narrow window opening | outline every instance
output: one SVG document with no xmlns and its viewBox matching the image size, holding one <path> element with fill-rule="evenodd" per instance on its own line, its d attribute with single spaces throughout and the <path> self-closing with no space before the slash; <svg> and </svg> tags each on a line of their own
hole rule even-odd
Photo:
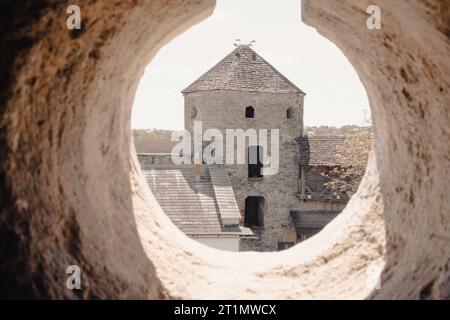
<svg viewBox="0 0 450 320">
<path fill-rule="evenodd" d="M 262 146 L 250 146 L 248 150 L 248 177 L 251 178 L 261 178 L 263 177 L 262 172 L 263 162 L 262 160 L 263 150 Z"/>
<path fill-rule="evenodd" d="M 294 116 L 294 110 L 292 108 L 288 108 L 286 111 L 286 118 L 288 119 L 292 119 Z"/>
<path fill-rule="evenodd" d="M 191 119 L 196 119 L 197 117 L 197 110 L 194 106 L 193 110 L 192 108 Z"/>
<path fill-rule="evenodd" d="M 253 107 L 252 106 L 248 106 L 247 108 L 246 106 L 245 113 L 245 117 L 248 118 L 254 118 L 254 115 L 255 111 Z"/>
</svg>

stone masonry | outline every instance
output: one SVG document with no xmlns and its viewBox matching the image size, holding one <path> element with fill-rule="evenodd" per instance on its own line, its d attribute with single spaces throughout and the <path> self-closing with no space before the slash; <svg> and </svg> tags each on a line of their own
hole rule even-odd
<svg viewBox="0 0 450 320">
<path fill-rule="evenodd" d="M 185 126 L 188 131 L 193 132 L 194 121 L 201 121 L 203 131 L 212 128 L 218 129 L 223 133 L 225 141 L 225 129 L 279 129 L 280 138 L 279 151 L 279 172 L 275 175 L 253 178 L 248 178 L 248 166 L 244 164 L 226 165 L 241 214 L 244 223 L 245 201 L 248 196 L 264 197 L 264 225 L 251 227 L 257 239 L 241 239 L 241 251 L 251 250 L 260 251 L 277 251 L 279 242 L 283 242 L 284 231 L 293 229 L 289 211 L 299 208 L 299 200 L 296 196 L 299 176 L 298 153 L 298 144 L 296 140 L 303 132 L 303 100 L 305 94 L 286 79 L 249 47 L 242 44 L 192 85 L 183 91 L 185 98 Z M 254 118 L 245 118 L 245 109 L 249 106 L 254 107 Z M 270 154 L 270 138 L 267 150 Z M 290 118 L 286 117 L 290 109 Z"/>
</svg>

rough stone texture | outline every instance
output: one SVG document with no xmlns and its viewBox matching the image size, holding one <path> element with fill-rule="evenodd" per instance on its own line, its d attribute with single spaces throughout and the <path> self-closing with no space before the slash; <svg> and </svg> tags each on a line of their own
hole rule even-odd
<svg viewBox="0 0 450 320">
<path fill-rule="evenodd" d="M 1 4 L 1 42 L 0 175 L 1 212 L 0 219 L 0 295 L 4 297 L 75 298 L 135 297 L 148 298 L 162 298 L 161 282 L 156 276 L 154 264 L 146 255 L 137 228 L 133 197 L 138 197 L 134 160 L 130 160 L 130 109 L 136 87 L 145 67 L 160 46 L 189 24 L 212 12 L 212 1 L 82 1 L 82 31 L 68 31 L 65 25 L 67 4 L 60 1 L 5 1 Z M 74 263 L 81 267 L 84 291 L 71 291 L 66 288 L 66 267 Z"/>
<path fill-rule="evenodd" d="M 449 124 L 450 38 L 450 1 L 386 1 L 376 1 L 382 12 L 382 31 L 363 29 L 366 18 L 365 10 L 371 1 L 346 1 L 338 6 L 331 1 L 305 1 L 303 9 L 303 20 L 317 27 L 319 32 L 339 46 L 356 69 L 367 91 L 371 103 L 374 125 L 374 139 L 376 159 L 371 165 L 378 168 L 380 193 L 378 202 L 382 207 L 385 223 L 387 242 L 385 256 L 385 266 L 382 277 L 382 290 L 374 292 L 373 297 L 380 298 L 450 298 L 450 222 L 448 173 L 450 164 L 449 142 L 450 138 Z"/>
<path fill-rule="evenodd" d="M 288 250 L 278 253 L 226 253 L 205 247 L 181 234 L 163 213 L 139 173 L 137 159 L 133 154 L 129 124 L 131 101 L 144 67 L 164 42 L 212 12 L 214 1 L 202 1 L 90 1 L 82 5 L 84 30 L 70 33 L 64 28 L 65 5 L 58 1 L 21 2 L 6 0 L 2 2 L 0 42 L 0 99 L 0 256 L 0 296 L 5 297 L 54 298 L 238 298 L 450 298 L 449 145 L 449 2 L 440 0 L 376 1 L 382 8 L 383 26 L 382 31 L 369 31 L 365 26 L 367 1 L 353 0 L 303 0 L 303 19 L 340 47 L 355 67 L 367 90 L 371 103 L 375 125 L 374 150 L 361 186 L 344 211 L 318 235 Z M 65 270 L 68 264 L 79 264 L 82 269 L 83 291 L 67 291 Z M 383 267 L 381 290 L 372 290 L 367 285 L 367 270 L 372 266 Z"/>
</svg>

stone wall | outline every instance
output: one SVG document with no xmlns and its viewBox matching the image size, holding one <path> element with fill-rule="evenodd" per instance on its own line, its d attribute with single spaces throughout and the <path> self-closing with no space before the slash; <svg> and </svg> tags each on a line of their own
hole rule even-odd
<svg viewBox="0 0 450 320">
<path fill-rule="evenodd" d="M 266 176 L 260 179 L 248 179 L 248 166 L 239 164 L 226 165 L 243 221 L 245 212 L 245 199 L 249 196 L 261 196 L 265 198 L 264 226 L 251 228 L 259 239 L 241 239 L 241 251 L 276 251 L 284 229 L 290 225 L 291 221 L 289 214 L 290 210 L 297 208 L 299 202 L 296 196 L 299 175 L 298 156 L 298 145 L 295 140 L 301 133 L 303 129 L 303 95 L 293 93 L 283 94 L 237 91 L 223 90 L 221 91 L 213 91 L 189 93 L 185 95 L 185 119 L 186 129 L 193 132 L 193 121 L 202 121 L 203 130 L 205 131 L 209 128 L 219 129 L 225 135 L 225 129 L 279 129 L 280 138 L 279 149 L 279 170 L 276 175 Z M 249 105 L 255 109 L 254 118 L 245 118 L 245 109 Z M 289 107 L 293 110 L 292 117 L 287 119 L 286 112 Z M 269 154 L 271 149 L 270 138 L 268 138 L 268 144 Z"/>
<path fill-rule="evenodd" d="M 171 156 L 171 154 L 151 153 L 138 153 L 137 156 L 142 169 L 143 169 L 144 171 L 147 166 L 156 165 L 173 164 Z"/>
<path fill-rule="evenodd" d="M 237 128 L 241 128 L 245 130 L 251 128 L 260 129 L 265 129 L 278 128 L 282 134 L 283 141 L 291 141 L 300 136 L 303 130 L 303 96 L 295 93 L 285 93 L 281 94 L 271 93 L 221 90 L 217 91 L 195 92 L 185 94 L 185 128 L 191 132 L 194 119 L 203 121 L 203 128 L 216 128 L 221 130 Z M 255 118 L 245 118 L 245 107 L 252 106 L 255 110 Z M 291 107 L 295 110 L 291 119 L 286 119 L 286 110 Z"/>
<path fill-rule="evenodd" d="M 2 2 L 3 31 L 0 35 L 0 68 L 2 75 L 0 86 L 0 244 L 0 296 L 11 298 L 59 298 L 80 299 L 99 298 L 180 299 L 450 299 L 450 270 L 449 139 L 450 72 L 449 3 L 441 0 L 377 1 L 382 10 L 383 30 L 368 30 L 366 26 L 368 0 L 303 0 L 303 19 L 340 48 L 355 68 L 367 91 L 374 121 L 374 147 L 365 177 L 344 211 L 318 235 L 288 250 L 275 253 L 228 253 L 202 246 L 184 235 L 170 223 L 140 175 L 132 144 L 129 123 L 134 92 L 145 67 L 162 45 L 213 12 L 214 1 L 145 0 L 133 2 L 100 0 L 83 3 L 84 30 L 70 33 L 64 26 L 67 3 L 43 0 L 38 3 L 7 0 Z M 67 265 L 78 264 L 82 269 L 82 290 L 68 290 L 65 286 Z M 375 267 L 382 270 L 380 290 L 367 285 L 367 273 Z"/>
</svg>

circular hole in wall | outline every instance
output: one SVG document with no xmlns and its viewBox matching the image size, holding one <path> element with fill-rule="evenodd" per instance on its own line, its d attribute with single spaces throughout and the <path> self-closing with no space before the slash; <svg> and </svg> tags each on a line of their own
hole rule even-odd
<svg viewBox="0 0 450 320">
<path fill-rule="evenodd" d="M 175 224 L 190 237 L 213 247 L 233 251 L 276 251 L 288 248 L 315 235 L 342 211 L 359 184 L 365 170 L 371 143 L 371 130 L 367 95 L 355 71 L 339 49 L 312 29 L 301 23 L 295 13 L 300 11 L 300 1 L 288 1 L 280 5 L 270 1 L 258 2 L 258 14 L 253 13 L 254 1 L 243 6 L 236 1 L 219 2 L 212 16 L 175 39 L 161 49 L 148 67 L 139 85 L 134 104 L 132 123 L 135 144 L 143 174 L 158 203 Z M 197 169 L 194 165 L 175 165 L 170 155 L 178 141 L 171 140 L 172 131 L 186 128 L 193 135 L 194 121 L 201 122 L 202 133 L 211 128 L 223 132 L 223 149 L 219 154 L 226 153 L 226 130 L 277 129 L 280 136 L 278 173 L 263 176 L 260 165 L 243 165 L 225 164 L 211 168 L 203 159 Z M 251 150 L 249 139 L 243 149 L 249 163 Z M 290 34 L 301 42 L 280 39 L 279 34 Z M 254 152 L 267 150 L 267 157 L 272 151 L 266 146 Z M 266 26 L 269 15 L 274 23 Z M 158 113 L 150 105 L 158 105 Z M 204 148 L 210 141 L 203 141 Z"/>
<path fill-rule="evenodd" d="M 2 197 L 1 233 L 7 240 L 2 248 L 2 295 L 36 297 L 60 297 L 221 298 L 397 298 L 448 298 L 448 217 L 447 176 L 441 173 L 448 171 L 448 142 L 443 137 L 448 126 L 448 62 L 447 12 L 441 0 L 424 3 L 383 2 L 383 31 L 367 31 L 365 6 L 358 1 L 321 2 L 304 0 L 304 19 L 345 51 L 366 86 L 372 105 L 376 133 L 374 148 L 361 186 L 344 211 L 323 232 L 291 249 L 277 253 L 225 252 L 202 246 L 179 232 L 163 213 L 138 170 L 137 160 L 131 150 L 129 121 L 132 98 L 142 71 L 162 44 L 212 12 L 214 1 L 174 1 L 169 2 L 141 1 L 137 3 L 117 2 L 114 6 L 98 1 L 83 4 L 85 30 L 71 35 L 61 24 L 61 15 L 66 9 L 63 3 L 58 11 L 45 2 L 39 8 L 28 5 L 8 16 L 4 44 L 13 44 L 18 52 L 0 61 L 8 76 L 3 83 L 6 102 L 2 111 Z M 67 265 L 78 264 L 82 268 L 84 290 L 79 296 L 65 287 Z M 386 262 L 379 292 L 367 285 L 368 272 Z M 38 8 L 40 14 L 23 20 L 23 13 L 32 13 Z"/>
</svg>

